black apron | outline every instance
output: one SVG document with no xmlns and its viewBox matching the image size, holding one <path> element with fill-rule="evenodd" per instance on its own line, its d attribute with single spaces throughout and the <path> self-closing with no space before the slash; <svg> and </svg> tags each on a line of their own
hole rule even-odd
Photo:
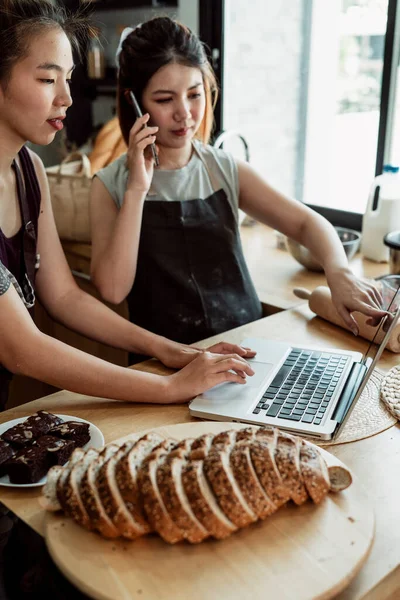
<svg viewBox="0 0 400 600">
<path fill-rule="evenodd" d="M 146 201 L 144 205 L 135 281 L 127 299 L 129 308 L 130 320 L 141 327 L 178 342 L 189 344 L 234 328 L 262 317 L 262 309 L 244 259 L 238 226 L 233 210 L 224 190 L 220 189 L 207 198 L 182 201 Z M 214 191 L 218 187 L 204 161 Z M 130 360 L 137 361 L 139 357 L 132 355 Z"/>
<path fill-rule="evenodd" d="M 31 306 L 34 302 L 34 291 L 36 270 L 38 266 L 37 243 L 37 224 L 40 208 L 41 193 L 35 170 L 27 149 L 24 146 L 19 153 L 22 169 L 24 174 L 25 188 L 20 170 L 15 160 L 12 166 L 16 175 L 17 191 L 22 223 L 21 227 L 22 231 L 22 237 L 21 274 L 18 282 L 26 299 Z M 0 410 L 4 410 L 8 397 L 9 384 L 12 378 L 12 374 L 0 364 Z M 33 318 L 33 307 L 27 308 Z"/>
</svg>

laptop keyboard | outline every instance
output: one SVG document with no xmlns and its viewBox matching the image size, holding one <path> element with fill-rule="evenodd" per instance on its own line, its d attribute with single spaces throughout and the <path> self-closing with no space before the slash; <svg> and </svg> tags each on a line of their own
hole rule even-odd
<svg viewBox="0 0 400 600">
<path fill-rule="evenodd" d="M 261 414 L 270 417 L 277 417 L 291 421 L 302 422 L 308 424 L 320 424 L 328 407 L 349 357 L 342 355 L 293 348 L 289 355 L 253 411 L 253 414 Z"/>
</svg>

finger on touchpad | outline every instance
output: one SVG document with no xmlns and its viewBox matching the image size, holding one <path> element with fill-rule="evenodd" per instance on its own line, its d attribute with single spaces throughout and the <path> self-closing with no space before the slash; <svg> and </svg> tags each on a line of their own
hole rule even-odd
<svg viewBox="0 0 400 600">
<path fill-rule="evenodd" d="M 248 376 L 246 385 L 253 387 L 259 387 L 273 368 L 274 364 L 270 363 L 260 362 L 253 360 L 251 362 L 251 366 L 254 371 L 254 376 Z"/>
</svg>

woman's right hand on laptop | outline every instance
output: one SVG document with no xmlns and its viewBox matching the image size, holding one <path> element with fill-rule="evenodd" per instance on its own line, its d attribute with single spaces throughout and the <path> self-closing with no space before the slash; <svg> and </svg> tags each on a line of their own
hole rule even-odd
<svg viewBox="0 0 400 600">
<path fill-rule="evenodd" d="M 182 403 L 186 402 L 205 391 L 219 384 L 226 382 L 245 384 L 247 376 L 251 376 L 255 373 L 246 360 L 241 357 L 237 354 L 216 354 L 208 352 L 203 352 L 185 367 L 176 373 L 167 377 L 168 380 L 164 404 Z"/>
</svg>

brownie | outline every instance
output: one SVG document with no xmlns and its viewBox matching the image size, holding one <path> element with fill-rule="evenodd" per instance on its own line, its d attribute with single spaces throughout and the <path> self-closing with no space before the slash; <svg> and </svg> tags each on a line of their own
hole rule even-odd
<svg viewBox="0 0 400 600">
<path fill-rule="evenodd" d="M 15 455 L 16 451 L 6 442 L 2 440 L 0 440 L 0 477 L 4 475 L 6 472 L 3 465 L 5 464 L 7 460 L 8 460 Z"/>
<path fill-rule="evenodd" d="M 40 480 L 47 472 L 49 468 L 48 454 L 46 449 L 36 446 L 20 449 L 15 456 L 8 460 L 4 466 L 9 477 L 11 483 L 20 484 L 25 484 L 34 483 Z"/>
<path fill-rule="evenodd" d="M 33 425 L 28 425 L 25 421 L 14 426 L 4 432 L 1 437 L 3 440 L 17 447 L 22 447 L 26 446 L 31 445 L 34 440 L 42 435 L 40 431 L 36 429 Z"/>
<path fill-rule="evenodd" d="M 51 429 L 51 435 L 67 440 L 71 440 L 75 442 L 76 447 L 81 447 L 85 445 L 90 439 L 89 428 L 89 424 L 80 422 L 69 421 L 61 424 Z"/>
<path fill-rule="evenodd" d="M 38 411 L 38 412 L 29 417 L 25 422 L 26 424 L 34 427 L 35 431 L 39 432 L 43 435 L 46 435 L 53 427 L 63 423 L 63 420 L 59 417 L 51 413 L 44 411 Z"/>
<path fill-rule="evenodd" d="M 49 435 L 39 437 L 34 444 L 40 447 L 46 449 L 50 465 L 64 465 L 69 459 L 76 445 L 74 441 L 62 439 Z"/>
</svg>

